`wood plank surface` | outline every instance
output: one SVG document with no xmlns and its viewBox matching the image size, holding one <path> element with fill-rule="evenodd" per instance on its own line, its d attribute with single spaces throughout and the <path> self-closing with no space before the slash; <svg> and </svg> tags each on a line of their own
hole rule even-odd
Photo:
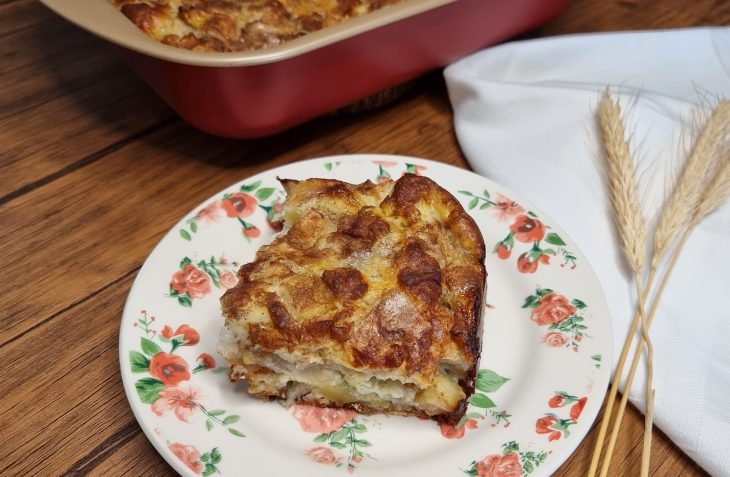
<svg viewBox="0 0 730 477">
<path fill-rule="evenodd" d="M 213 140 L 208 136 L 197 133 L 180 121 L 176 121 L 105 156 L 103 160 L 91 163 L 14 199 L 0 208 L 0 223 L 10 224 L 0 230 L 0 256 L 7 257 L 3 266 L 8 272 L 9 293 L 0 296 L 0 307 L 8 311 L 8 317 L 0 323 L 0 345 L 9 342 L 102 288 L 120 275 L 138 267 L 164 233 L 189 210 L 215 192 L 261 169 L 323 154 L 322 147 L 329 154 L 372 152 L 407 153 L 424 157 L 434 157 L 456 165 L 465 165 L 454 144 L 445 101 L 423 101 L 428 89 L 393 106 L 369 114 L 326 118 L 330 125 L 317 135 L 312 134 L 313 125 L 306 125 L 274 138 L 253 141 Z M 23 273 L 29 262 L 53 264 L 33 281 L 28 281 Z M 415 130 L 408 125 L 411 117 L 420 117 L 423 123 Z M 31 291 L 38 287 L 49 291 L 39 296 Z M 440 87 L 440 81 L 432 81 L 432 87 Z M 390 146 L 396 138 L 400 147 Z M 149 207 L 154 203 L 165 207 Z M 64 287 L 53 286 L 62 282 Z"/>
<path fill-rule="evenodd" d="M 0 388 L 0 475 L 100 475 L 163 476 L 175 474 L 147 440 L 133 416 L 122 387 L 118 359 L 119 321 L 130 285 L 152 248 L 180 217 L 209 196 L 236 181 L 270 167 L 310 157 L 361 152 L 414 155 L 468 168 L 453 134 L 453 116 L 439 71 L 413 83 L 407 93 L 394 103 L 371 112 L 327 116 L 269 138 L 245 141 L 223 140 L 199 132 L 184 123 L 129 70 L 108 45 L 62 20 L 33 0 L 0 0 L 0 223 L 0 263 L 4 284 L 0 300 L 0 363 L 4 363 Z M 730 2 L 723 0 L 574 0 L 559 18 L 524 36 L 534 37 L 583 32 L 730 24 Z M 611 475 L 637 475 L 644 418 L 630 406 L 616 448 Z M 657 430 L 653 444 L 652 476 L 704 475 L 703 471 Z M 556 475 L 572 476 L 586 473 L 597 425 Z"/>
<path fill-rule="evenodd" d="M 119 60 L 110 46 L 64 21 L 34 0 L 19 0 L 0 6 L 0 73 L 3 84 L 13 86 L 0 88 L 0 203 L 95 160 L 159 127 L 174 117 L 174 113 L 139 79 Z"/>
<path fill-rule="evenodd" d="M 602 31 L 636 30 L 728 25 L 730 21 L 730 3 L 725 0 L 674 0 L 666 1 L 644 0 L 609 0 L 607 1 L 572 1 L 561 15 L 536 31 L 537 35 L 544 36 Z"/>
</svg>

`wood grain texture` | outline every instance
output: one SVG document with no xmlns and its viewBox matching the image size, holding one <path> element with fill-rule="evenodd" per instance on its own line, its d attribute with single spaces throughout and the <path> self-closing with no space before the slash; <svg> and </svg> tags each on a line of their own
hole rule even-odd
<svg viewBox="0 0 730 477">
<path fill-rule="evenodd" d="M 3 266 L 8 273 L 9 293 L 0 296 L 0 307 L 8 311 L 8 318 L 0 322 L 0 345 L 14 339 L 138 266 L 160 238 L 179 218 L 214 192 L 264 168 L 319 155 L 364 152 L 386 152 L 431 157 L 456 165 L 465 164 L 455 145 L 448 115 L 448 104 L 440 100 L 424 100 L 429 93 L 428 88 L 414 96 L 404 99 L 398 105 L 363 115 L 330 117 L 319 121 L 329 123 L 322 133 L 312 133 L 317 124 L 309 124 L 272 138 L 253 141 L 214 140 L 177 121 L 106 155 L 103 159 L 89 164 L 14 199 L 0 208 L 0 223 L 12 224 L 0 230 L 0 255 L 7 257 Z M 32 282 L 24 279 L 28 262 L 55 264 Z M 421 124 L 415 130 L 409 126 L 412 117 L 419 117 Z M 36 286 L 50 291 L 39 296 L 31 292 Z M 431 88 L 440 88 L 440 81 L 431 81 Z"/>
<path fill-rule="evenodd" d="M 5 435 L 16 437 L 0 439 L 0 475 L 54 475 L 76 470 L 74 462 L 83 463 L 89 455 L 97 451 L 99 444 L 107 442 L 129 424 L 135 433 L 139 433 L 122 387 L 118 361 L 118 317 L 122 312 L 124 299 L 134 275 L 129 273 L 99 294 L 85 300 L 38 327 L 35 333 L 28 334 L 0 349 L 0 359 L 16 365 L 5 368 L 3 374 L 3 397 L 0 403 L 0 417 Z"/>
<path fill-rule="evenodd" d="M 644 0 L 607 0 L 605 1 L 572 1 L 564 12 L 550 23 L 538 29 L 535 33 L 539 36 L 606 31 L 657 29 L 708 26 L 721 26 L 730 24 L 730 3 L 725 0 L 676 0 L 666 1 Z"/>
<path fill-rule="evenodd" d="M 3 84 L 13 86 L 0 88 L 0 204 L 33 186 L 38 186 L 100 157 L 158 127 L 163 120 L 174 118 L 173 112 L 157 97 L 116 57 L 111 47 L 66 22 L 35 1 L 21 0 L 0 6 L 0 71 Z"/>
<path fill-rule="evenodd" d="M 109 46 L 63 21 L 32 0 L 0 0 L 0 215 L 0 252 L 4 291 L 0 296 L 0 361 L 3 365 L 0 408 L 0 475 L 175 475 L 142 433 L 129 408 L 120 380 L 117 343 L 119 320 L 131 282 L 152 248 L 179 218 L 210 195 L 240 179 L 270 167 L 305 158 L 344 153 L 375 152 L 421 156 L 467 168 L 454 136 L 451 109 L 438 71 L 414 83 L 404 98 L 373 112 L 324 117 L 270 138 L 247 141 L 221 140 L 196 131 L 182 122 L 122 64 Z M 730 24 L 730 2 L 723 0 L 610 0 L 574 0 L 560 17 L 526 36 L 543 36 L 581 32 Z M 630 406 L 616 450 L 612 475 L 632 475 L 638 473 L 643 417 Z M 652 475 L 705 475 L 658 430 L 653 444 Z M 556 476 L 582 475 L 588 467 L 596 426 Z"/>
</svg>

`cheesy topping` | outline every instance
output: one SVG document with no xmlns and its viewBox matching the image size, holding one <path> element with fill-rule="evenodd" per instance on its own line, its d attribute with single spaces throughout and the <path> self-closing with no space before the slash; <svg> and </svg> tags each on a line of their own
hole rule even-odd
<svg viewBox="0 0 730 477">
<path fill-rule="evenodd" d="M 143 0 L 110 0 L 118 9 L 150 37 L 165 44 L 191 50 L 229 52 L 267 48 L 378 9 L 384 6 L 396 3 L 401 0 Z"/>
<path fill-rule="evenodd" d="M 396 182 L 349 184 L 334 180 L 281 181 L 289 194 L 283 211 L 288 224 L 284 233 L 258 251 L 255 261 L 240 268 L 238 285 L 221 298 L 226 324 L 219 349 L 232 367 L 231 379 L 245 379 L 251 394 L 300 402 L 351 407 L 363 412 L 389 412 L 421 415 L 454 422 L 462 415 L 472 388 L 481 346 L 481 309 L 486 277 L 483 240 L 476 225 L 453 196 L 427 178 L 406 174 Z"/>
</svg>

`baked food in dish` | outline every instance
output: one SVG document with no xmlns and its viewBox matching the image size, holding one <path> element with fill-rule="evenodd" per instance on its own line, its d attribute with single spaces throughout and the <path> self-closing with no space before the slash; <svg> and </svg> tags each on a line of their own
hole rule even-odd
<svg viewBox="0 0 730 477">
<path fill-rule="evenodd" d="M 365 14 L 401 0 L 109 0 L 128 18 L 153 39 L 169 45 L 199 51 L 244 51 L 270 47 L 351 18 Z"/>
<path fill-rule="evenodd" d="M 231 381 L 245 380 L 250 394 L 267 399 L 279 399 L 287 406 L 297 402 L 324 406 L 345 407 L 367 414 L 379 412 L 426 417 L 454 424 L 464 415 L 468 397 L 473 393 L 481 346 L 481 322 L 486 281 L 484 241 L 476 224 L 452 195 L 427 178 L 407 173 L 398 180 L 354 185 L 330 179 L 281 180 L 287 194 L 284 232 L 258 251 L 255 261 L 240 267 L 238 284 L 221 297 L 225 323 L 218 348 L 229 364 Z"/>
</svg>

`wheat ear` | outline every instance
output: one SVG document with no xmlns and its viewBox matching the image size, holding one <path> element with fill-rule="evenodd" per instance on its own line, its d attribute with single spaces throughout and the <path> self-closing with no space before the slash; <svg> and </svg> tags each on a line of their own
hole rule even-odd
<svg viewBox="0 0 730 477">
<path fill-rule="evenodd" d="M 662 276 L 647 317 L 647 325 L 651 326 L 659 303 L 674 268 L 683 249 L 696 225 L 725 201 L 730 194 L 730 145 L 725 141 L 725 146 L 718 154 L 714 154 L 708 149 L 704 161 L 710 171 L 716 172 L 708 184 L 700 184 L 704 191 L 699 198 L 699 203 L 695 204 L 694 211 L 689 224 L 684 230 L 678 244 L 671 255 L 670 261 Z M 617 424 L 614 428 L 615 433 L 610 436 L 614 442 L 626 405 L 640 357 L 640 348 L 637 348 L 634 354 L 617 415 Z M 720 164 L 711 168 L 714 157 L 720 159 Z M 648 469 L 648 463 L 642 460 L 642 468 Z M 646 413 L 650 413 L 648 403 Z M 714 137 L 722 139 L 722 135 Z M 730 125 L 726 121 L 725 126 Z M 730 120 L 728 116 L 725 121 Z"/>
<path fill-rule="evenodd" d="M 655 233 L 653 243 L 654 252 L 651 261 L 651 269 L 655 271 L 671 244 L 681 233 L 695 214 L 695 210 L 699 207 L 709 176 L 715 169 L 711 164 L 717 155 L 712 151 L 716 151 L 726 132 L 727 126 L 730 121 L 730 101 L 724 100 L 719 102 L 700 131 L 692 151 L 674 188 L 662 210 Z"/>
<path fill-rule="evenodd" d="M 720 148 L 727 133 L 727 128 L 730 121 L 730 101 L 721 101 L 710 116 L 700 133 L 691 154 L 673 191 L 663 209 L 654 237 L 654 254 L 652 258 L 649 276 L 640 299 L 646 300 L 659 264 L 676 237 L 684 230 L 684 234 L 675 250 L 668 267 L 663 276 L 646 320 L 647 328 L 651 325 L 658 304 L 672 270 L 694 226 L 726 199 L 730 189 L 730 158 L 726 149 L 724 155 L 714 153 Z M 635 352 L 609 443 L 610 448 L 616 440 L 627 401 L 641 354 L 641 343 Z M 653 400 L 647 400 L 646 414 L 650 416 L 653 409 Z M 638 312 L 628 335 L 633 337 L 638 321 Z M 642 473 L 648 472 L 648 459 L 642 459 Z M 708 178 L 714 175 L 714 179 L 706 186 Z M 721 165 L 713 167 L 719 160 Z M 645 432 L 649 421 L 645 421 Z M 625 343 L 624 350 L 629 350 Z M 721 162 L 724 156 L 726 163 Z M 647 390 L 651 386 L 647 382 Z M 622 366 L 618 373 L 623 371 Z"/>
<path fill-rule="evenodd" d="M 647 227 L 638 198 L 635 168 L 627 141 L 619 103 L 611 100 L 608 88 L 599 103 L 598 116 L 604 154 L 606 159 L 609 196 L 613 211 L 613 217 L 617 227 L 621 248 L 634 276 L 639 297 L 639 308 L 637 316 L 644 321 L 642 293 L 640 287 L 640 278 L 646 255 Z M 617 391 L 617 387 L 630 346 L 632 334 L 625 341 L 611 388 L 588 475 L 594 477 Z M 644 325 L 641 326 L 647 348 L 648 365 L 653 367 L 653 346 Z M 609 444 L 606 461 L 610 461 L 610 456 L 614 448 Z M 631 325 L 634 333 L 638 324 L 638 319 Z"/>
</svg>

